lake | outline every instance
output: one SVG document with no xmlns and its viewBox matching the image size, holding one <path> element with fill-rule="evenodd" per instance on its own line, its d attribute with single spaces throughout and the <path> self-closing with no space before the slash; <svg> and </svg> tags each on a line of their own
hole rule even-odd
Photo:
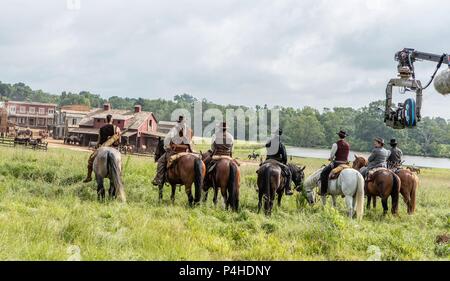
<svg viewBox="0 0 450 281">
<path fill-rule="evenodd" d="M 450 159 L 446 158 L 423 157 L 419 156 L 412 156 L 404 155 L 403 159 L 405 165 L 412 165 L 420 167 L 437 168 L 445 168 L 450 169 Z M 327 159 L 329 158 L 330 150 L 310 148 L 291 147 L 287 147 L 287 152 L 289 156 L 305 157 L 312 158 Z M 351 151 L 349 158 L 350 160 L 354 160 L 354 154 L 362 155 L 368 157 L 371 153 L 359 152 L 355 152 Z M 326 163 L 326 161 L 323 162 Z"/>
</svg>

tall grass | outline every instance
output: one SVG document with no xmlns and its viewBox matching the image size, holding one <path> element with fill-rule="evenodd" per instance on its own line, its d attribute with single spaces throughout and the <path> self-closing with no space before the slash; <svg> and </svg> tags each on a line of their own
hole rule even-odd
<svg viewBox="0 0 450 281">
<path fill-rule="evenodd" d="M 450 170 L 426 169 L 421 172 L 417 211 L 413 216 L 407 216 L 405 203 L 400 204 L 400 217 L 382 216 L 381 203 L 376 210 L 369 210 L 361 223 L 347 218 L 343 200 L 339 200 L 338 209 L 306 206 L 298 197 L 284 198 L 282 208 L 275 207 L 272 217 L 268 218 L 261 214 L 257 214 L 256 173 L 257 164 L 241 166 L 241 210 L 237 213 L 225 211 L 220 203 L 216 208 L 211 201 L 194 208 L 189 207 L 184 190 L 177 190 L 175 205 L 169 203 L 170 189 L 166 188 L 162 205 L 157 202 L 157 191 L 150 183 L 155 173 L 155 165 L 151 158 L 123 156 L 124 170 L 123 180 L 128 201 L 126 205 L 113 201 L 99 203 L 96 199 L 95 183 L 82 184 L 88 153 L 59 149 L 51 149 L 47 152 L 0 148 L 0 260 L 64 260 L 71 259 L 94 260 L 366 260 L 374 254 L 367 250 L 372 246 L 379 247 L 382 260 L 450 260 L 450 250 L 448 245 L 435 243 L 436 236 L 450 233 Z M 295 162 L 307 166 L 306 174 L 310 174 L 322 164 L 321 160 L 295 158 Z M 242 148 L 241 156 L 252 151 L 248 148 Z"/>
</svg>

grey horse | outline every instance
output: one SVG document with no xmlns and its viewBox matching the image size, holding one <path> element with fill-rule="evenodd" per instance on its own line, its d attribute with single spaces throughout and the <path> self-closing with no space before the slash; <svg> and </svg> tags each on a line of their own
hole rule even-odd
<svg viewBox="0 0 450 281">
<path fill-rule="evenodd" d="M 104 178 L 109 178 L 110 182 L 110 187 L 108 192 L 111 199 L 118 197 L 122 202 L 126 202 L 126 198 L 123 185 L 121 178 L 121 170 L 122 166 L 121 159 L 121 155 L 119 151 L 114 148 L 110 147 L 100 147 L 97 151 L 97 155 L 93 163 L 93 170 L 95 174 L 97 183 L 97 192 L 99 200 L 103 201 L 105 197 Z"/>
</svg>

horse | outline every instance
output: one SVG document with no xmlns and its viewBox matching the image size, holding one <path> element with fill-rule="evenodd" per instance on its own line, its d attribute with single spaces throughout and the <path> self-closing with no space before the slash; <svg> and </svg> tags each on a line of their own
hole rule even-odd
<svg viewBox="0 0 450 281">
<path fill-rule="evenodd" d="M 217 205 L 218 198 L 218 193 L 219 187 L 227 210 L 230 206 L 233 211 L 238 211 L 239 207 L 239 199 L 240 177 L 240 170 L 237 163 L 233 159 L 225 157 L 216 160 L 214 171 L 210 176 L 212 186 L 208 185 L 204 183 L 203 187 L 204 195 L 203 201 L 206 202 L 207 200 L 208 192 L 211 187 L 215 188 L 214 189 L 214 194 L 213 201 L 214 205 Z M 206 158 L 212 157 L 212 151 L 201 154 L 204 162 Z"/>
<path fill-rule="evenodd" d="M 110 147 L 100 147 L 97 151 L 97 155 L 93 163 L 93 170 L 95 174 L 97 185 L 97 195 L 99 201 L 104 201 L 105 197 L 104 178 L 109 178 L 110 182 L 110 187 L 108 191 L 109 195 L 111 199 L 118 197 L 122 202 L 126 202 L 126 198 L 123 184 L 121 178 L 122 166 L 121 159 L 121 155 L 119 151 L 114 148 Z"/>
<path fill-rule="evenodd" d="M 370 208 L 370 202 L 371 198 L 374 199 L 374 208 L 376 205 L 375 201 L 377 195 L 382 199 L 383 213 L 385 216 L 388 211 L 388 199 L 390 195 L 391 199 L 392 206 L 391 211 L 393 215 L 398 214 L 398 200 L 401 187 L 401 181 L 399 177 L 395 173 L 390 170 L 386 168 L 382 168 L 376 170 L 371 176 L 369 180 L 365 183 L 365 190 L 367 194 L 368 198 L 367 208 Z M 366 166 L 368 162 L 365 158 L 361 156 L 355 155 L 355 159 L 353 163 L 353 168 L 359 171 L 362 167 Z"/>
<path fill-rule="evenodd" d="M 358 220 L 362 219 L 364 212 L 364 180 L 361 174 L 357 170 L 350 168 L 341 171 L 337 179 L 329 180 L 327 194 L 332 196 L 332 203 L 335 208 L 336 206 L 336 196 L 344 195 L 349 217 L 352 219 L 355 213 Z M 322 167 L 311 175 L 305 180 L 304 187 L 307 199 L 310 204 L 314 204 L 315 200 L 313 192 L 315 188 L 319 186 L 321 173 L 325 167 Z M 326 204 L 326 195 L 322 195 L 322 203 L 324 207 Z"/>
<path fill-rule="evenodd" d="M 416 193 L 419 183 L 419 179 L 417 175 L 413 172 L 407 169 L 399 169 L 396 173 L 401 180 L 401 184 L 400 193 L 401 193 L 405 203 L 407 206 L 407 212 L 410 216 L 415 212 L 416 202 Z"/>
<path fill-rule="evenodd" d="M 177 184 L 185 186 L 185 191 L 188 197 L 189 206 L 199 203 L 201 199 L 201 194 L 203 182 L 206 172 L 205 164 L 203 162 L 200 157 L 193 154 L 186 154 L 177 159 L 166 171 L 166 181 L 172 186 L 171 200 L 174 204 L 176 187 Z M 155 163 L 164 153 L 163 140 L 160 139 L 155 152 Z M 163 196 L 163 191 L 164 181 L 159 187 L 159 200 L 161 203 Z M 195 190 L 194 197 L 192 194 L 192 184 L 194 184 Z"/>
<path fill-rule="evenodd" d="M 257 172 L 258 198 L 258 212 L 259 214 L 262 206 L 263 198 L 264 200 L 264 207 L 265 215 L 270 216 L 272 211 L 273 206 L 273 202 L 275 198 L 275 194 L 277 194 L 278 207 L 280 207 L 283 194 L 285 191 L 285 186 L 281 168 L 275 161 L 267 161 L 261 165 Z M 304 171 L 306 167 L 301 168 L 297 166 L 292 164 L 288 164 L 289 169 L 292 175 L 292 180 L 296 186 L 297 191 L 302 187 L 304 178 Z"/>
</svg>

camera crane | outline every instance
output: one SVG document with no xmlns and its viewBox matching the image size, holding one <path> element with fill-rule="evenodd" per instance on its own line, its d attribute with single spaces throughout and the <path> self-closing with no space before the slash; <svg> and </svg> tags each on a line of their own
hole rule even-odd
<svg viewBox="0 0 450 281">
<path fill-rule="evenodd" d="M 386 97 L 385 116 L 384 121 L 386 125 L 395 129 L 414 128 L 421 119 L 422 95 L 423 90 L 427 89 L 434 80 L 434 87 L 441 94 L 445 95 L 450 93 L 450 57 L 448 54 L 439 55 L 417 51 L 410 48 L 405 48 L 395 54 L 395 60 L 399 62 L 398 67 L 398 78 L 391 79 L 387 85 L 386 90 Z M 437 63 L 436 69 L 431 77 L 430 81 L 423 88 L 420 81 L 415 78 L 414 61 L 429 61 Z M 395 110 L 392 105 L 392 93 L 393 87 L 400 87 L 402 93 L 411 92 L 416 92 L 416 100 L 409 98 L 403 103 L 399 103 Z M 438 70 L 442 64 L 447 64 L 449 68 L 441 73 L 434 79 Z"/>
</svg>

